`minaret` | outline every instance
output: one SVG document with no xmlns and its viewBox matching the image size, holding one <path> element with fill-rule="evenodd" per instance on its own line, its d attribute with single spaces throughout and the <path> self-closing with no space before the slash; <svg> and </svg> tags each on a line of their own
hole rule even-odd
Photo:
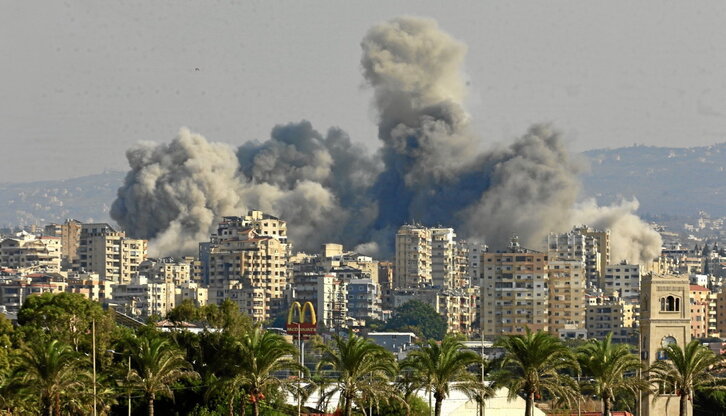
<svg viewBox="0 0 726 416">
<path fill-rule="evenodd" d="M 657 360 L 664 360 L 665 356 L 658 350 L 669 344 L 675 343 L 683 348 L 691 340 L 690 321 L 690 288 L 688 275 L 658 275 L 650 274 L 643 277 L 641 288 L 640 347 L 642 352 L 641 357 L 645 366 L 649 366 Z M 662 395 L 655 399 L 649 395 L 643 395 L 641 407 L 645 416 L 679 415 L 679 397 L 674 394 L 670 399 L 668 395 Z M 688 415 L 693 414 L 690 402 Z"/>
</svg>

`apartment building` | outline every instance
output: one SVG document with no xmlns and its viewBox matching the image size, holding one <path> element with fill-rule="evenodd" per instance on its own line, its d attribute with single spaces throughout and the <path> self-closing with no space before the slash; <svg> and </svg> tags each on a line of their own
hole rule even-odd
<svg viewBox="0 0 726 416">
<path fill-rule="evenodd" d="M 154 282 L 143 276 L 134 276 L 130 282 L 116 284 L 112 286 L 112 291 L 111 302 L 115 305 L 117 309 L 133 316 L 137 316 L 148 317 L 153 315 L 164 316 L 175 307 L 175 288 L 173 283 L 158 282 Z"/>
<path fill-rule="evenodd" d="M 559 336 L 561 332 L 566 330 L 570 332 L 585 328 L 585 298 L 586 278 L 584 265 L 581 261 L 573 260 L 550 260 L 547 265 L 548 287 L 549 298 L 548 303 L 549 331 Z"/>
<path fill-rule="evenodd" d="M 382 319 L 381 297 L 380 288 L 372 279 L 366 278 L 353 278 L 348 281 L 347 296 L 348 315 L 353 318 L 364 321 L 375 319 Z"/>
<path fill-rule="evenodd" d="M 276 238 L 258 234 L 253 228 L 246 228 L 218 239 L 209 251 L 209 276 L 210 302 L 219 304 L 228 298 L 234 300 L 242 311 L 247 311 L 254 320 L 261 321 L 273 318 L 284 307 L 284 290 L 287 284 L 288 250 L 287 244 Z"/>
<path fill-rule="evenodd" d="M 31 296 L 47 293 L 58 293 L 65 292 L 68 285 L 64 276 L 57 273 L 40 273 L 23 276 L 12 276 L 0 277 L 0 305 L 3 305 L 8 312 L 18 312 L 27 298 Z"/>
<path fill-rule="evenodd" d="M 385 290 L 392 289 L 394 282 L 394 262 L 382 261 L 378 265 L 378 282 L 380 286 L 382 291 Z"/>
<path fill-rule="evenodd" d="M 719 335 L 718 322 L 717 296 L 712 295 L 708 288 L 698 285 L 690 284 L 690 304 L 691 338 L 698 338 L 715 337 Z"/>
<path fill-rule="evenodd" d="M 354 252 L 344 252 L 341 245 L 336 244 L 333 246 L 339 246 L 341 250 L 337 250 L 333 253 L 329 250 L 323 250 L 318 258 L 314 260 L 322 269 L 339 273 L 345 273 L 344 270 L 349 270 L 350 274 L 343 277 L 352 278 L 367 278 L 372 280 L 375 284 L 379 284 L 379 262 L 371 257 Z M 324 246 L 331 246 L 331 244 L 327 244 Z"/>
<path fill-rule="evenodd" d="M 127 238 L 124 232 L 115 230 L 109 225 L 105 223 L 90 223 L 82 224 L 78 254 L 78 267 L 79 271 L 98 273 L 100 280 L 109 280 L 119 283 L 130 283 L 133 277 L 137 276 L 139 266 L 147 258 L 147 240 Z"/>
<path fill-rule="evenodd" d="M 348 283 L 344 280 L 331 273 L 327 273 L 320 276 L 317 280 L 317 293 L 316 314 L 318 323 L 327 329 L 336 331 L 346 328 L 351 324 L 348 313 Z"/>
<path fill-rule="evenodd" d="M 432 262 L 431 229 L 415 224 L 405 224 L 398 231 L 395 238 L 395 255 L 394 288 L 404 288 L 425 287 L 433 285 L 432 274 Z"/>
<path fill-rule="evenodd" d="M 462 277 L 460 265 L 462 261 L 459 257 L 459 249 L 457 248 L 456 235 L 453 228 L 431 228 L 431 274 L 433 286 L 444 289 L 453 289 L 462 286 Z"/>
<path fill-rule="evenodd" d="M 65 268 L 70 268 L 78 258 L 78 250 L 80 243 L 80 238 L 82 226 L 82 223 L 73 219 L 68 219 L 62 224 L 50 224 L 45 227 L 44 231 L 44 235 L 58 237 L 61 239 L 61 255 L 62 263 Z"/>
<path fill-rule="evenodd" d="M 219 225 L 217 231 L 212 240 L 214 243 L 215 237 L 220 240 L 224 240 L 228 238 L 233 238 L 240 231 L 250 229 L 254 230 L 257 235 L 273 237 L 288 248 L 292 248 L 288 246 L 287 227 L 286 222 L 274 216 L 270 215 L 258 210 L 251 210 L 244 216 L 225 216 Z"/>
<path fill-rule="evenodd" d="M 720 334 L 726 335 L 726 292 L 722 287 L 722 290 L 715 295 L 715 304 L 716 318 L 717 324 L 716 331 Z"/>
<path fill-rule="evenodd" d="M 471 287 L 479 287 L 481 283 L 480 281 L 481 277 L 481 256 L 488 251 L 488 246 L 482 243 L 471 241 L 460 241 L 459 244 L 463 249 L 462 255 L 466 256 L 467 268 L 467 273 L 468 277 L 466 286 Z"/>
<path fill-rule="evenodd" d="M 600 251 L 601 244 L 609 244 L 609 238 L 609 234 L 604 237 L 599 237 L 595 230 L 591 230 L 586 227 L 577 227 L 570 231 L 565 233 L 550 233 L 547 239 L 547 255 L 550 260 L 572 260 L 582 262 L 585 267 L 586 280 L 588 287 L 600 286 L 604 268 L 604 264 L 603 259 L 607 254 Z M 609 245 L 605 247 L 609 251 Z"/>
<path fill-rule="evenodd" d="M 179 304 L 186 300 L 190 300 L 197 306 L 204 306 L 208 304 L 208 288 L 203 286 L 198 282 L 189 281 L 174 285 L 174 303 L 178 305 Z"/>
<path fill-rule="evenodd" d="M 65 291 L 71 293 L 79 293 L 91 300 L 102 303 L 111 298 L 112 290 L 113 285 L 111 281 L 101 280 L 100 279 L 97 273 L 79 273 L 75 272 L 68 275 L 66 280 L 67 284 Z"/>
<path fill-rule="evenodd" d="M 497 253 L 486 253 L 482 255 L 482 282 L 480 303 L 481 307 L 480 318 L 482 334 L 487 337 L 524 333 L 526 326 L 535 331 L 549 329 L 548 304 L 549 299 L 547 288 L 548 273 L 547 266 L 548 259 L 546 254 L 519 247 L 517 239 L 513 238 L 507 250 Z"/>
<path fill-rule="evenodd" d="M 638 299 L 632 299 L 628 300 L 615 296 L 602 295 L 602 293 L 598 295 L 590 297 L 588 303 L 586 311 L 586 326 L 588 338 L 603 340 L 609 333 L 613 333 L 613 342 L 622 343 L 628 343 L 633 342 L 634 336 L 637 341 L 637 328 L 639 317 L 639 303 Z"/>
<path fill-rule="evenodd" d="M 21 274 L 36 273 L 56 273 L 60 271 L 61 267 L 61 242 L 60 238 L 51 236 L 45 236 L 37 237 L 26 232 L 19 232 L 13 237 L 3 239 L 0 243 L 0 267 L 4 267 L 16 270 Z"/>
<path fill-rule="evenodd" d="M 171 282 L 177 285 L 192 281 L 191 272 L 191 263 L 182 259 L 177 259 L 170 257 L 155 259 L 147 259 L 141 263 L 138 269 L 139 274 L 146 276 L 149 280 Z"/>
<path fill-rule="evenodd" d="M 210 242 L 200 242 L 199 247 L 199 268 L 201 272 L 201 281 L 209 284 L 210 274 L 210 254 L 212 250 L 226 240 L 240 240 L 239 234 L 247 234 L 249 230 L 253 230 L 257 236 L 273 238 L 279 242 L 284 250 L 284 257 L 291 257 L 291 246 L 288 242 L 286 222 L 276 217 L 257 210 L 251 210 L 244 216 L 229 216 L 223 217 L 222 221 L 218 224 L 217 230 L 210 236 Z"/>
<path fill-rule="evenodd" d="M 601 230 L 586 226 L 574 227 L 574 231 L 575 231 L 580 233 L 586 237 L 586 251 L 589 253 L 599 253 L 597 268 L 601 278 L 603 277 L 607 265 L 612 264 L 611 261 L 610 230 Z M 618 262 L 623 259 L 617 259 Z"/>
<path fill-rule="evenodd" d="M 617 292 L 621 298 L 638 298 L 640 293 L 641 273 L 641 269 L 640 265 L 634 264 L 629 264 L 624 261 L 618 264 L 606 266 L 602 289 L 606 295 L 611 295 Z"/>
</svg>

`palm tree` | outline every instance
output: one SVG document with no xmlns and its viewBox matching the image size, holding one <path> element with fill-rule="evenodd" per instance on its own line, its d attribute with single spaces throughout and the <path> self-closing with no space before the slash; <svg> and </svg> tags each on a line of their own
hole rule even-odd
<svg viewBox="0 0 726 416">
<path fill-rule="evenodd" d="M 180 379 L 198 377 L 197 373 L 191 370 L 191 364 L 185 360 L 183 353 L 173 346 L 165 339 L 158 336 L 148 335 L 137 338 L 131 354 L 133 367 L 129 377 L 131 385 L 137 389 L 143 391 L 148 401 L 148 416 L 154 416 L 154 401 L 157 396 L 173 397 L 173 392 L 170 385 Z"/>
<path fill-rule="evenodd" d="M 205 393 L 205 399 L 209 399 L 212 395 L 218 395 L 226 399 L 228 410 L 228 416 L 234 416 L 234 404 L 236 397 L 242 391 L 242 401 L 240 415 L 245 416 L 245 389 L 249 383 L 249 381 L 246 374 L 237 374 L 239 375 L 228 377 L 218 377 L 215 375 L 211 375 L 207 380 L 209 387 Z"/>
<path fill-rule="evenodd" d="M 484 387 L 476 375 L 468 371 L 469 366 L 480 363 L 479 355 L 472 351 L 464 350 L 464 344 L 456 337 L 448 334 L 440 344 L 430 341 L 419 349 L 412 351 L 401 366 L 405 368 L 411 368 L 427 389 L 432 392 L 435 400 L 434 416 L 440 416 L 442 403 L 445 398 L 449 395 L 450 389 L 462 391 L 471 397 L 476 396 Z"/>
<path fill-rule="evenodd" d="M 567 347 L 558 339 L 548 333 L 540 331 L 533 332 L 527 327 L 526 334 L 506 336 L 500 339 L 495 345 L 504 349 L 505 353 L 501 363 L 502 369 L 495 376 L 495 380 L 498 384 L 508 387 L 510 399 L 514 399 L 519 393 L 523 394 L 526 402 L 525 416 L 533 416 L 535 399 L 540 399 L 543 394 L 549 394 L 568 404 L 572 402 L 577 395 L 577 385 L 573 378 L 560 372 L 567 370 L 578 370 L 578 363 L 574 356 Z"/>
<path fill-rule="evenodd" d="M 259 401 L 265 398 L 264 394 L 272 389 L 277 390 L 285 381 L 275 377 L 274 373 L 287 370 L 304 371 L 295 358 L 297 354 L 297 349 L 280 335 L 267 331 L 263 328 L 257 327 L 243 335 L 239 343 L 241 361 L 237 371 L 243 376 L 242 381 L 246 386 L 249 394 L 254 416 L 259 416 Z"/>
<path fill-rule="evenodd" d="M 388 383 L 396 374 L 397 366 L 393 355 L 380 346 L 366 339 L 353 334 L 346 338 L 335 336 L 330 344 L 321 344 L 317 346 L 322 355 L 317 367 L 317 371 L 327 371 L 328 378 L 332 378 L 335 382 L 333 389 L 328 392 L 321 392 L 321 395 L 330 394 L 339 391 L 343 402 L 344 416 L 352 415 L 353 402 L 360 398 L 365 397 L 372 401 L 386 395 L 390 395 L 390 389 Z"/>
<path fill-rule="evenodd" d="M 83 389 L 92 382 L 87 366 L 91 364 L 84 361 L 71 347 L 56 340 L 43 343 L 34 343 L 23 347 L 17 357 L 18 365 L 15 370 L 15 375 L 23 387 L 24 391 L 40 399 L 40 412 L 53 416 L 60 416 L 62 400 L 73 400 L 83 395 Z"/>
<path fill-rule="evenodd" d="M 673 388 L 680 399 L 680 416 L 686 416 L 688 411 L 688 401 L 692 400 L 695 388 L 710 387 L 715 389 L 715 378 L 710 371 L 712 367 L 720 363 L 722 358 L 716 355 L 706 346 L 701 345 L 698 340 L 692 340 L 683 349 L 674 343 L 667 346 L 662 349 L 668 360 L 656 361 L 649 369 L 649 381 L 656 386 Z"/>
<path fill-rule="evenodd" d="M 590 390 L 602 400 L 604 416 L 610 416 L 611 407 L 617 395 L 623 392 L 629 392 L 636 393 L 645 387 L 640 377 L 626 377 L 625 374 L 635 372 L 641 368 L 640 358 L 630 352 L 628 345 L 622 344 L 612 344 L 612 332 L 602 341 L 593 339 L 578 349 L 578 360 L 584 375 L 591 378 L 592 382 L 587 385 Z"/>
</svg>

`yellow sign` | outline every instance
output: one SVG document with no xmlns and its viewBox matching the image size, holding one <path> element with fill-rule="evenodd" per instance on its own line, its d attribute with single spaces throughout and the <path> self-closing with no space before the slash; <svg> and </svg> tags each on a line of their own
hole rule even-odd
<svg viewBox="0 0 726 416">
<path fill-rule="evenodd" d="M 289 310 L 288 315 L 287 323 L 290 324 L 296 323 L 298 324 L 309 323 L 305 321 L 306 313 L 309 309 L 309 314 L 310 320 L 309 324 L 316 325 L 317 323 L 316 315 L 314 307 L 312 303 L 308 301 L 301 308 L 301 304 L 295 300 L 292 304 Z M 294 321 L 296 310 L 297 312 L 297 322 Z"/>
</svg>

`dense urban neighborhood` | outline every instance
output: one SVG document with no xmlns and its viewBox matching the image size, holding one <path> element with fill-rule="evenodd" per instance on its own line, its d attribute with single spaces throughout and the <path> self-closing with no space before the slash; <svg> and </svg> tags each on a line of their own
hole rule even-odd
<svg viewBox="0 0 726 416">
<path fill-rule="evenodd" d="M 101 415 L 126 410 L 141 414 L 233 414 L 235 408 L 259 414 L 326 412 L 393 414 L 474 414 L 486 408 L 487 414 L 559 414 L 563 412 L 619 410 L 650 416 L 695 401 L 696 409 L 722 397 L 696 387 L 716 382 L 715 366 L 726 347 L 726 293 L 722 289 L 726 268 L 726 250 L 720 249 L 717 229 L 723 222 L 703 216 L 684 237 L 653 223 L 665 242 L 659 257 L 637 264 L 614 258 L 610 231 L 582 225 L 562 233 L 550 233 L 537 248 L 523 248 L 515 235 L 506 247 L 489 247 L 482 241 L 460 240 L 454 228 L 404 224 L 393 236 L 395 251 L 390 259 L 354 252 L 333 241 L 312 253 L 294 250 L 285 220 L 254 209 L 239 217 L 224 217 L 206 241 L 199 241 L 196 256 L 149 258 L 147 240 L 131 238 L 107 223 L 83 223 L 71 219 L 62 223 L 0 230 L 0 310 L 5 317 L 0 334 L 3 400 L 0 406 L 12 414 L 88 414 L 89 405 Z M 707 365 L 669 400 L 650 388 L 645 374 L 671 376 L 667 358 L 676 353 L 702 354 Z M 590 368 L 598 354 L 622 355 L 621 383 L 605 393 L 594 386 L 601 368 Z M 527 364 L 522 347 L 553 356 L 542 357 L 540 383 L 514 382 Z M 442 359 L 451 360 L 444 374 L 435 375 Z M 54 376 L 43 373 L 52 364 Z"/>
</svg>

